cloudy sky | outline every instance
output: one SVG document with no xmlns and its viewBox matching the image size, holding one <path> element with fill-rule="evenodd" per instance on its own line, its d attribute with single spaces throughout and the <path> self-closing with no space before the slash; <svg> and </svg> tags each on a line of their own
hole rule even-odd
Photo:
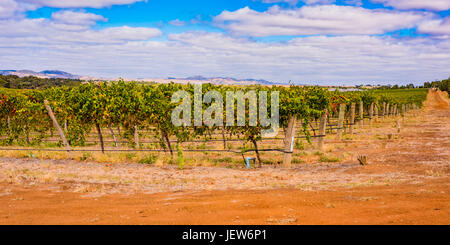
<svg viewBox="0 0 450 245">
<path fill-rule="evenodd" d="M 57 69 L 76 74 L 105 77 L 147 78 L 182 77 L 197 75 L 263 79 L 280 82 L 294 81 L 300 83 L 321 84 L 402 83 L 417 83 L 450 77 L 450 0 L 216 0 L 0 0 L 0 69 L 29 69 L 37 71 L 48 69 Z"/>
</svg>

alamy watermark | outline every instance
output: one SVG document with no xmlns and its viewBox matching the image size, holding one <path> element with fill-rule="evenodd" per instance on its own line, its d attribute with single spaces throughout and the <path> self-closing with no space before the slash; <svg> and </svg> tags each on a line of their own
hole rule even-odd
<svg viewBox="0 0 450 245">
<path fill-rule="evenodd" d="M 226 99 L 225 109 L 225 116 L 224 113 L 224 99 L 221 93 L 213 90 L 207 92 L 202 97 L 202 85 L 197 83 L 194 87 L 193 106 L 194 114 L 193 126 L 224 126 L 224 116 L 226 120 L 226 126 L 258 126 L 258 118 L 259 124 L 262 128 L 261 133 L 261 137 L 274 137 L 278 134 L 279 126 L 279 91 L 272 91 L 270 95 L 271 104 L 270 105 L 270 118 L 268 115 L 268 106 L 267 91 L 259 91 L 259 97 L 255 90 L 250 90 L 244 93 L 243 91 L 226 91 L 225 95 Z M 180 103 L 172 112 L 171 119 L 174 126 L 192 126 L 192 107 L 191 94 L 186 91 L 181 90 L 176 92 L 172 96 L 172 103 Z M 203 104 L 211 104 L 204 111 Z M 248 101 L 248 113 L 246 113 L 246 101 Z M 246 116 L 248 116 L 248 125 L 246 125 Z"/>
</svg>

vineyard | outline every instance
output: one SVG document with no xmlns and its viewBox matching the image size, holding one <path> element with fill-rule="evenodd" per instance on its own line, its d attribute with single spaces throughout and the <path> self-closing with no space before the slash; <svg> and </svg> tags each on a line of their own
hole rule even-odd
<svg viewBox="0 0 450 245">
<path fill-rule="evenodd" d="M 330 91 L 321 87 L 275 86 L 270 87 L 260 86 L 219 86 L 208 84 L 203 85 L 202 91 L 203 95 L 212 90 L 219 91 L 225 97 L 226 91 L 268 91 L 279 91 L 279 122 L 281 129 L 278 136 L 270 138 L 261 138 L 261 131 L 264 127 L 259 124 L 255 127 L 247 126 L 184 126 L 177 127 L 172 124 L 171 113 L 178 103 L 171 103 L 172 94 L 180 90 L 188 91 L 194 97 L 194 85 L 169 84 L 145 85 L 120 81 L 105 83 L 90 83 L 72 87 L 55 87 L 39 90 L 0 89 L 0 140 L 1 150 L 15 150 L 31 156 L 60 152 L 79 152 L 83 154 L 77 158 L 84 160 L 90 158 L 92 152 L 100 152 L 122 156 L 126 162 L 130 160 L 146 163 L 153 163 L 159 158 L 183 168 L 186 162 L 185 155 L 191 153 L 190 162 L 195 160 L 194 153 L 201 153 L 212 162 L 216 164 L 231 162 L 234 167 L 245 166 L 248 157 L 255 160 L 260 168 L 264 164 L 282 164 L 286 166 L 302 160 L 292 159 L 295 149 L 313 147 L 318 150 L 323 150 L 324 144 L 332 136 L 335 143 L 351 140 L 356 128 L 365 126 L 369 127 L 373 122 L 386 117 L 397 118 L 397 127 L 400 127 L 400 118 L 408 111 L 422 106 L 427 94 L 427 89 L 401 89 L 348 92 Z M 202 108 L 204 112 L 211 103 L 204 103 Z M 135 153 L 145 153 L 138 160 Z M 223 116 L 224 124 L 226 119 L 226 109 Z M 251 114 L 246 107 L 246 115 Z"/>
</svg>

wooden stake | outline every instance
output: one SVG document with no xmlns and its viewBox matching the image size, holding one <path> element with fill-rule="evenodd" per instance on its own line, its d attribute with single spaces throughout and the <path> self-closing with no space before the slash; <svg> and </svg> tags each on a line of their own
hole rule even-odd
<svg viewBox="0 0 450 245">
<path fill-rule="evenodd" d="M 380 116 L 384 117 L 386 114 L 386 102 L 383 102 L 382 115 Z"/>
<path fill-rule="evenodd" d="M 24 130 L 26 134 L 26 140 L 27 144 L 30 144 L 30 140 L 29 129 L 27 124 L 25 124 L 24 129 Z"/>
<path fill-rule="evenodd" d="M 320 118 L 319 127 L 319 136 L 320 136 L 318 140 L 318 148 L 319 150 L 323 150 L 323 146 L 324 140 L 326 134 L 327 120 L 327 112 L 326 110 Z"/>
<path fill-rule="evenodd" d="M 46 100 L 44 100 L 44 105 L 49 115 L 53 122 L 54 127 L 57 129 L 58 134 L 59 134 L 62 141 L 67 150 L 67 151 L 71 151 L 70 145 L 68 143 L 65 136 L 63 131 L 60 126 L 55 117 L 50 106 L 48 105 L 48 101 Z"/>
<path fill-rule="evenodd" d="M 8 130 L 10 134 L 11 132 L 11 119 L 9 115 L 7 116 L 7 120 Z"/>
<path fill-rule="evenodd" d="M 344 121 L 346 105 L 344 104 L 340 104 L 339 109 L 338 121 L 337 138 L 340 140 L 342 138 L 343 130 L 344 124 L 343 126 Z"/>
<path fill-rule="evenodd" d="M 359 117 L 360 115 L 359 125 L 362 126 L 364 125 L 364 108 L 363 101 L 360 101 L 359 108 Z"/>
<path fill-rule="evenodd" d="M 378 122 L 378 120 L 379 112 L 378 107 L 375 103 L 374 108 L 374 118 L 375 120 L 373 121 Z"/>
<path fill-rule="evenodd" d="M 135 143 L 135 147 L 138 149 L 140 149 L 140 145 L 139 138 L 138 128 L 136 124 L 134 127 L 135 127 L 134 133 Z"/>
<path fill-rule="evenodd" d="M 290 167 L 291 165 L 293 149 L 294 145 L 295 131 L 296 120 L 295 116 L 291 116 L 291 117 L 288 122 L 288 126 L 285 133 L 284 146 L 285 144 L 284 151 L 285 151 L 283 161 L 283 166 L 286 167 Z"/>
<path fill-rule="evenodd" d="M 355 115 L 356 107 L 356 103 L 351 103 L 350 122 L 351 126 L 350 124 L 349 133 L 352 134 L 353 134 L 355 121 Z"/>
<path fill-rule="evenodd" d="M 371 103 L 369 110 L 369 126 L 372 126 L 373 115 L 374 107 L 374 103 Z"/>
<path fill-rule="evenodd" d="M 402 115 L 401 113 L 402 117 L 403 123 L 405 123 L 406 110 L 406 106 L 404 103 L 402 106 Z"/>
</svg>

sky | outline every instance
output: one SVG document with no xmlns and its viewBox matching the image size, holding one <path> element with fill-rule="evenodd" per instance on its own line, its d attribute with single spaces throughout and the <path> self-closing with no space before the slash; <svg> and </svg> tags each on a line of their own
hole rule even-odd
<svg viewBox="0 0 450 245">
<path fill-rule="evenodd" d="M 146 78 L 185 77 L 197 75 L 212 77 L 254 78 L 286 83 L 290 81 L 301 84 L 340 85 L 371 84 L 404 84 L 446 79 L 450 77 L 450 0 L 228 0 L 0 0 L 0 69 L 61 70 L 75 74 L 107 78 Z"/>
</svg>

